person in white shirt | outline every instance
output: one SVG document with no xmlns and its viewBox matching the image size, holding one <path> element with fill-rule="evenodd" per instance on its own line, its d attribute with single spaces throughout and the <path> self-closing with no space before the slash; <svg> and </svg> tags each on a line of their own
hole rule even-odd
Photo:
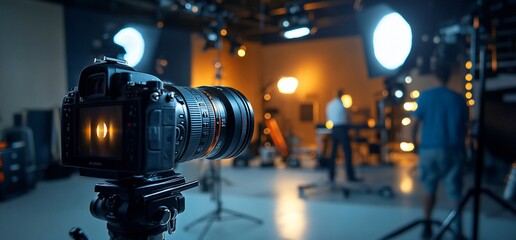
<svg viewBox="0 0 516 240">
<path fill-rule="evenodd" d="M 332 143 L 331 154 L 329 160 L 329 178 L 330 182 L 335 182 L 335 164 L 336 154 L 340 143 L 343 147 L 344 153 L 345 167 L 348 181 L 359 181 L 355 176 L 352 161 L 352 151 L 350 143 L 350 138 L 348 134 L 349 124 L 351 124 L 350 115 L 346 108 L 345 108 L 341 99 L 343 95 L 344 91 L 341 89 L 339 89 L 336 97 L 327 104 L 326 108 L 327 120 L 332 122 L 333 126 L 331 135 Z"/>
</svg>

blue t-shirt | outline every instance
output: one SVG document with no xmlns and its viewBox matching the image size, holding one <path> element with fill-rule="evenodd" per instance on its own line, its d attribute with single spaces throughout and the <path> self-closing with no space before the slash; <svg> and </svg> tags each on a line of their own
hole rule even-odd
<svg viewBox="0 0 516 240">
<path fill-rule="evenodd" d="M 457 93 L 443 86 L 439 86 L 422 92 L 417 101 L 418 109 L 412 114 L 421 121 L 422 127 L 420 148 L 459 148 L 464 147 L 465 138 L 467 129 L 468 113 L 468 108 L 464 98 Z"/>
</svg>

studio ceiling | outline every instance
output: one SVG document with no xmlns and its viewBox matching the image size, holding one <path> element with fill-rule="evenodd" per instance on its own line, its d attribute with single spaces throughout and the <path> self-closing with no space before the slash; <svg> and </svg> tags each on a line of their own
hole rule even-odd
<svg viewBox="0 0 516 240">
<path fill-rule="evenodd" d="M 285 41 L 279 35 L 280 31 L 279 22 L 285 15 L 287 11 L 285 7 L 287 3 L 297 2 L 301 4 L 312 20 L 318 31 L 309 38 L 321 38 L 354 35 L 360 34 L 355 18 L 355 13 L 360 10 L 379 3 L 387 3 L 402 14 L 413 26 L 415 34 L 433 34 L 436 29 L 459 19 L 472 8 L 473 1 L 459 0 L 455 1 L 437 0 L 404 1 L 400 0 L 383 1 L 375 0 L 316 0 L 298 1 L 276 0 L 220 0 L 214 1 L 170 0 L 48 0 L 69 7 L 101 12 L 137 21 L 155 24 L 158 21 L 162 21 L 165 28 L 178 28 L 193 32 L 200 32 L 209 22 L 222 16 L 226 24 L 228 31 L 239 36 L 243 41 L 252 41 L 264 43 L 277 43 Z M 185 3 L 200 4 L 199 6 L 216 6 L 216 13 L 201 10 L 197 14 L 179 9 L 174 9 L 173 4 L 184 6 Z"/>
</svg>

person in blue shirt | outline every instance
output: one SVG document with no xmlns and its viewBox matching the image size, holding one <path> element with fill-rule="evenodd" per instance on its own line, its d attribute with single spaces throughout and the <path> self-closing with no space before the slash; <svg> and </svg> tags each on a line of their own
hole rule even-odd
<svg viewBox="0 0 516 240">
<path fill-rule="evenodd" d="M 437 186 L 439 181 L 442 181 L 448 196 L 457 207 L 461 199 L 462 179 L 462 167 L 465 157 L 465 142 L 469 111 L 463 96 L 446 87 L 451 70 L 450 66 L 444 63 L 437 63 L 433 69 L 434 81 L 435 86 L 425 91 L 423 91 L 417 101 L 417 108 L 412 117 L 414 125 L 413 126 L 412 137 L 418 151 L 419 159 L 419 172 L 424 194 L 423 199 L 423 211 L 426 222 L 422 236 L 425 240 L 432 236 L 432 232 L 430 220 L 435 203 Z M 457 233 L 461 233 L 460 215 L 457 221 Z M 419 128 L 421 128 L 421 138 L 418 144 L 416 138 Z"/>
</svg>

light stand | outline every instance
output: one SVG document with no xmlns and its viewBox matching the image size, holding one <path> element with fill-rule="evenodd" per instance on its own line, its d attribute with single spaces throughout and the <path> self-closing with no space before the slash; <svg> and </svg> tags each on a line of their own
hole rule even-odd
<svg viewBox="0 0 516 240">
<path fill-rule="evenodd" d="M 479 70 L 480 90 L 478 116 L 478 124 L 477 141 L 478 145 L 477 156 L 475 167 L 475 176 L 474 187 L 468 190 L 467 194 L 461 201 L 459 205 L 451 211 L 440 227 L 438 232 L 433 239 L 438 240 L 449 227 L 456 217 L 460 215 L 463 209 L 469 200 L 473 197 L 473 216 L 472 239 L 478 239 L 480 207 L 480 198 L 482 193 L 485 194 L 504 208 L 516 215 L 516 209 L 493 193 L 488 189 L 482 187 L 482 177 L 483 173 L 485 140 L 484 111 L 485 103 L 484 99 L 485 93 L 485 83 L 486 79 L 485 72 L 485 59 L 486 45 L 481 45 L 479 53 Z"/>
<path fill-rule="evenodd" d="M 223 207 L 221 195 L 222 185 L 223 180 L 221 176 L 221 165 L 220 161 L 211 161 L 209 167 L 210 165 L 211 178 L 213 179 L 212 198 L 215 202 L 216 206 L 215 210 L 211 211 L 188 224 L 184 228 L 185 231 L 187 231 L 196 225 L 202 222 L 207 221 L 198 239 L 203 239 L 213 223 L 213 222 L 217 221 L 221 221 L 228 220 L 227 218 L 223 218 L 223 213 L 229 214 L 229 219 L 233 218 L 236 219 L 245 219 L 258 224 L 262 224 L 264 222 L 260 219 L 234 210 L 228 209 Z"/>
<path fill-rule="evenodd" d="M 222 182 L 226 180 L 221 177 L 221 165 L 220 161 L 210 161 L 209 167 L 209 171 L 211 172 L 212 183 L 213 187 L 211 188 L 212 198 L 216 203 L 216 207 L 214 211 L 209 212 L 190 223 L 185 226 L 183 230 L 187 231 L 196 225 L 202 222 L 207 221 L 198 239 L 203 239 L 206 234 L 214 221 L 223 221 L 222 214 L 225 213 L 235 218 L 240 218 L 255 222 L 258 224 L 262 224 L 263 221 L 261 219 L 248 215 L 229 209 L 223 208 L 221 195 L 222 189 Z M 216 73 L 215 76 L 217 83 L 216 85 L 220 85 L 220 82 L 222 78 L 222 66 L 220 62 L 221 54 L 221 46 L 217 49 L 217 54 L 215 62 Z M 223 44 L 220 41 L 220 46 Z"/>
<path fill-rule="evenodd" d="M 471 62 L 476 66 L 476 57 L 478 48 L 479 62 L 479 73 L 480 87 L 479 91 L 478 126 L 474 130 L 472 135 L 476 136 L 477 144 L 475 167 L 474 185 L 461 200 L 458 206 L 453 209 L 442 223 L 436 235 L 431 238 L 434 240 L 439 240 L 450 227 L 451 223 L 459 216 L 470 199 L 473 199 L 472 240 L 478 240 L 480 206 L 481 194 L 485 194 L 497 203 L 514 214 L 516 214 L 516 209 L 493 193 L 488 189 L 482 187 L 482 183 L 485 149 L 485 121 L 484 112 L 485 102 L 484 95 L 485 97 L 486 68 L 485 64 L 486 42 L 481 40 L 479 35 L 484 33 L 484 27 L 486 23 L 485 14 L 486 5 L 485 1 L 479 0 L 476 7 L 480 10 L 479 23 L 479 27 L 472 30 L 471 43 Z M 381 238 L 382 239 L 389 239 L 402 233 L 425 221 L 420 220 L 405 226 Z M 474 65 L 471 69 L 477 69 Z M 435 220 L 431 222 L 435 225 Z M 460 230 L 457 234 L 462 234 Z"/>
</svg>

